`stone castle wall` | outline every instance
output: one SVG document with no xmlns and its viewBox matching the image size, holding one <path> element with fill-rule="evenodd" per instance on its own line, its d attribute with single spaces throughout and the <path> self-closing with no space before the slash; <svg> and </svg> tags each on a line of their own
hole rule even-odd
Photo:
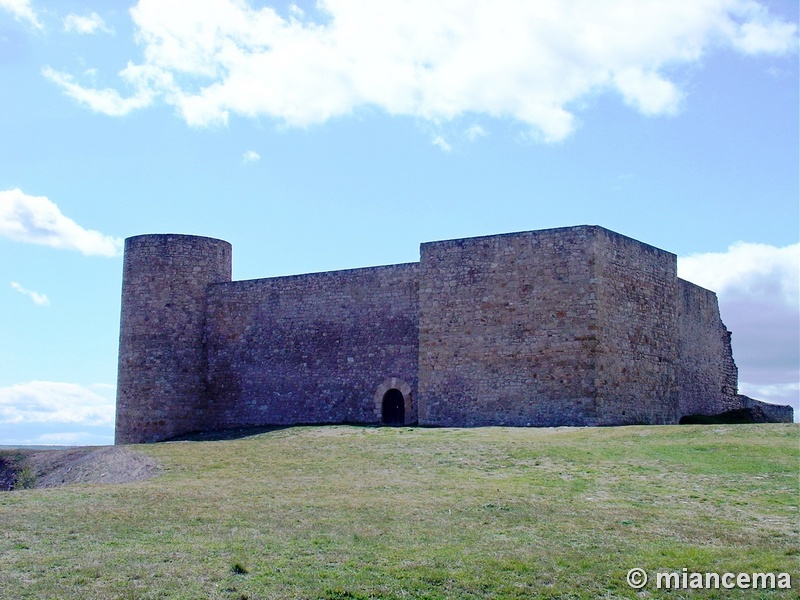
<svg viewBox="0 0 800 600">
<path fill-rule="evenodd" d="M 420 350 L 419 419 L 421 424 L 457 425 L 537 425 L 594 424 L 594 368 L 597 324 L 597 297 L 592 250 L 593 229 L 571 228 L 429 243 L 421 246 L 420 299 Z"/>
<path fill-rule="evenodd" d="M 416 391 L 418 334 L 417 303 L 417 264 L 400 265 L 218 284 L 209 287 L 207 328 L 208 390 L 215 428 L 269 424 L 359 422 L 381 422 L 381 404 L 373 399 L 379 387 L 387 380 L 396 378 L 395 387 L 405 384 Z M 407 393 L 406 421 L 416 422 L 416 407 L 412 393 Z"/>
<path fill-rule="evenodd" d="M 598 425 L 677 423 L 679 390 L 677 386 L 675 368 L 678 358 L 676 291 L 676 255 L 601 228 L 596 228 L 594 259 L 598 292 L 597 327 L 595 334 L 598 338 L 596 378 Z"/>
<path fill-rule="evenodd" d="M 680 415 L 716 414 L 740 407 L 740 402 L 737 397 L 738 370 L 733 360 L 731 348 L 731 334 L 721 321 L 716 294 L 689 282 L 678 279 L 677 305 L 679 324 L 678 340 L 680 345 L 678 372 L 681 392 L 680 399 Z"/>
<path fill-rule="evenodd" d="M 511 425 L 516 426 L 603 425 L 675 423 L 684 415 L 766 406 L 736 393 L 737 376 L 728 333 L 720 318 L 715 294 L 677 278 L 675 255 L 596 226 L 581 226 L 422 244 L 420 263 L 231 282 L 231 247 L 227 242 L 194 236 L 148 235 L 126 239 L 123 279 L 117 407 L 117 443 L 149 442 L 195 431 L 246 426 L 348 422 L 361 423 L 399 422 L 441 426 Z M 767 407 L 760 413 L 771 419 L 792 420 L 791 407 Z"/>
</svg>

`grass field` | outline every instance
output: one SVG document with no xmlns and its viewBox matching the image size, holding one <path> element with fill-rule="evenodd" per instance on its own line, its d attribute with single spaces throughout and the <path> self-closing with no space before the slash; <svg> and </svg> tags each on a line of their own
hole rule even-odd
<svg viewBox="0 0 800 600">
<path fill-rule="evenodd" d="M 147 481 L 116 485 L 80 485 L 0 493 L 0 598 L 181 598 L 425 599 L 466 598 L 796 598 L 800 587 L 800 525 L 799 521 L 800 429 L 797 425 L 715 425 L 578 429 L 294 427 L 226 441 L 180 442 L 133 447 L 161 461 L 162 475 Z M 656 590 L 653 581 L 657 571 L 682 572 L 790 573 L 794 590 Z M 651 583 L 638 593 L 626 584 L 626 572 L 636 566 L 650 573 Z"/>
</svg>

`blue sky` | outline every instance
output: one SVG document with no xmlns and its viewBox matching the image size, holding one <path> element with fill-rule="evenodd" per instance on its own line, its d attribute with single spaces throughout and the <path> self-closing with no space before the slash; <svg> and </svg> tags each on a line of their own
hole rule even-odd
<svg viewBox="0 0 800 600">
<path fill-rule="evenodd" d="M 227 239 L 234 246 L 234 278 L 241 279 L 416 261 L 420 242 L 578 224 L 598 224 L 677 254 L 681 276 L 718 292 L 724 321 L 731 330 L 742 392 L 764 400 L 798 405 L 800 232 L 799 228 L 798 7 L 796 0 L 614 0 L 457 2 L 337 0 L 289 3 L 236 0 L 159 1 L 0 0 L 0 439 L 1 443 L 112 443 L 121 275 L 120 240 L 139 233 L 190 233 Z"/>
</svg>

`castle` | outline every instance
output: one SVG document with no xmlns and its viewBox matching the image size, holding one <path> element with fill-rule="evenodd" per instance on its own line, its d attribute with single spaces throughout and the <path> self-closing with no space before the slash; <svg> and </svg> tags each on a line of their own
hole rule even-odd
<svg viewBox="0 0 800 600">
<path fill-rule="evenodd" d="M 721 321 L 715 293 L 676 277 L 676 255 L 597 226 L 579 226 L 421 244 L 419 263 L 414 263 L 242 281 L 231 281 L 232 249 L 228 242 L 204 237 L 166 234 L 134 236 L 125 241 L 115 443 L 153 442 L 190 432 L 262 425 L 344 423 L 377 423 L 447 426 L 579 426 L 676 423 L 683 415 L 714 414 L 756 404 L 775 421 L 792 421 L 792 408 L 767 405 L 737 394 L 737 375 L 728 332 Z"/>
</svg>

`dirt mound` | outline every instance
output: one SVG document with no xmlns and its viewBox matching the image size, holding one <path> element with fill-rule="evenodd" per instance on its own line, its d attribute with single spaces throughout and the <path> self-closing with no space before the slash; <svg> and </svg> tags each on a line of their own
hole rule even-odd
<svg viewBox="0 0 800 600">
<path fill-rule="evenodd" d="M 24 459 L 13 461 L 17 478 L 24 474 L 27 483 L 25 487 L 44 488 L 80 483 L 124 483 L 144 480 L 156 476 L 160 471 L 160 464 L 153 458 L 125 447 L 107 446 L 103 447 L 86 447 L 61 450 L 26 450 Z"/>
</svg>

